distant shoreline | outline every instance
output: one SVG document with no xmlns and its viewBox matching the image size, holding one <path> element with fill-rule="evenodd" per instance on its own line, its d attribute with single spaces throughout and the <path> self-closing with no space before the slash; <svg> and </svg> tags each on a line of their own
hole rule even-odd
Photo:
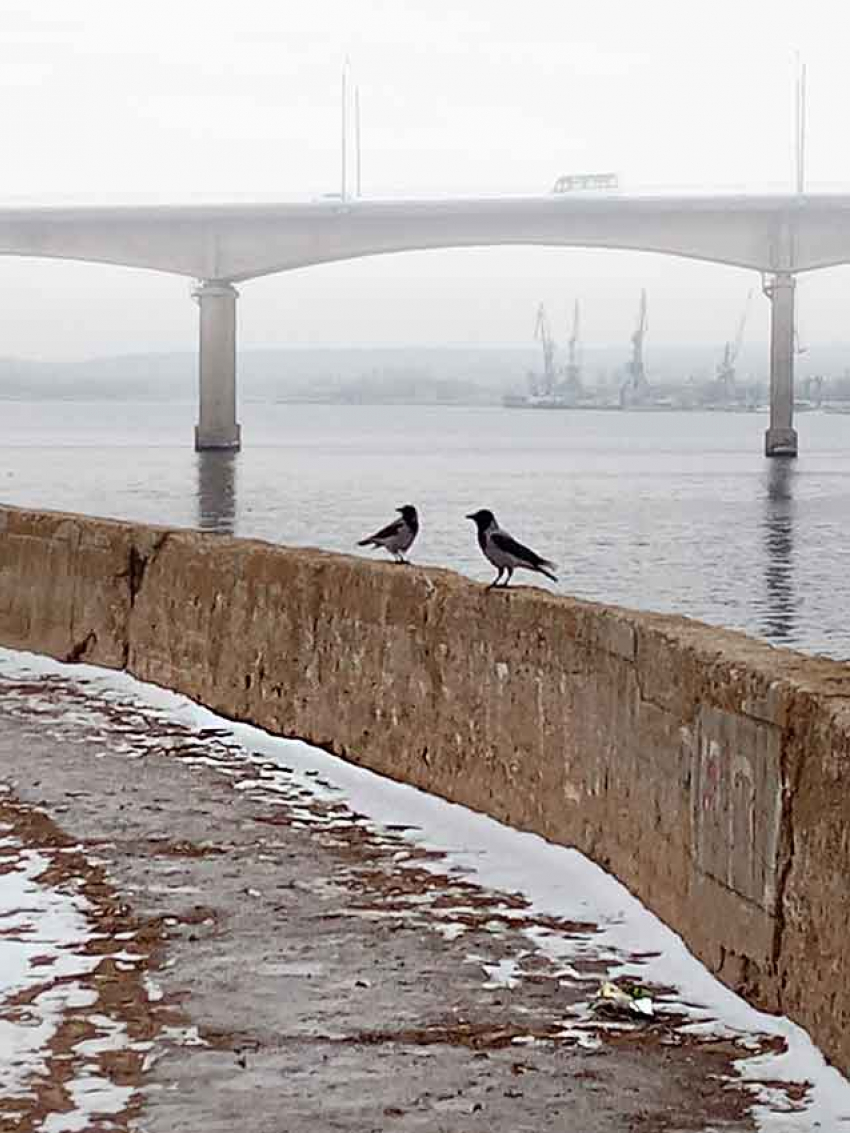
<svg viewBox="0 0 850 1133">
<path fill-rule="evenodd" d="M 239 399 L 242 404 L 279 405 L 324 405 L 351 408 L 366 406 L 395 406 L 406 405 L 467 408 L 502 407 L 500 397 L 476 400 L 438 400 L 389 398 L 379 399 L 272 397 L 243 396 Z M 51 394 L 35 393 L 24 395 L 16 393 L 8 394 L 0 390 L 0 402 L 19 403 L 50 403 L 147 404 L 189 405 L 194 407 L 197 403 L 195 398 L 186 396 L 166 397 L 159 395 L 144 396 L 137 393 L 127 394 L 69 394 L 63 393 Z"/>
</svg>

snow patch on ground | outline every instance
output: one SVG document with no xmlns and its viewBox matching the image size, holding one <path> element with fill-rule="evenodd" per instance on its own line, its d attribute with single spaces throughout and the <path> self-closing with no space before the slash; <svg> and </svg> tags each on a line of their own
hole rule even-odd
<svg viewBox="0 0 850 1133">
<path fill-rule="evenodd" d="M 67 1013 L 93 1006 L 98 995 L 81 982 L 95 969 L 103 956 L 85 954 L 86 944 L 103 935 L 94 931 L 86 914 L 91 907 L 83 896 L 41 880 L 51 863 L 44 855 L 24 847 L 7 832 L 0 840 L 0 1077 L 4 1098 L 10 1101 L 32 1097 L 37 1077 L 49 1072 L 50 1045 Z M 85 1020 L 97 1030 L 97 1036 L 74 1044 L 75 1074 L 65 1085 L 72 1109 L 47 1115 L 39 1127 L 43 1133 L 73 1133 L 91 1128 L 93 1118 L 123 1112 L 133 1093 L 133 1088 L 120 1086 L 97 1073 L 99 1054 L 127 1049 L 146 1049 L 150 1044 L 133 1044 L 123 1024 L 105 1015 L 91 1014 Z"/>
<path fill-rule="evenodd" d="M 31 1076 L 46 1070 L 44 1052 L 57 1030 L 66 1009 L 85 1003 L 90 993 L 76 981 L 94 968 L 98 960 L 82 955 L 82 949 L 92 935 L 85 914 L 86 902 L 80 897 L 38 882 L 50 864 L 40 853 L 24 848 L 8 833 L 0 841 L 0 927 L 0 1064 L 3 1069 L 3 1094 L 11 1099 L 26 1094 Z M 36 994 L 32 1001 L 4 1009 L 12 999 L 57 979 L 67 981 Z"/>
<path fill-rule="evenodd" d="M 50 1074 L 51 1045 L 67 1016 L 93 1006 L 99 997 L 86 980 L 104 958 L 103 954 L 88 955 L 87 945 L 105 936 L 94 929 L 89 901 L 66 882 L 53 883 L 45 876 L 53 864 L 48 855 L 23 846 L 7 827 L 0 826 L 0 1089 L 6 1102 L 34 1099 L 39 1078 Z M 123 1112 L 132 1096 L 133 1087 L 120 1086 L 100 1073 L 101 1054 L 133 1049 L 143 1051 L 152 1044 L 131 1042 L 124 1023 L 100 1013 L 85 1014 L 85 1022 L 95 1029 L 95 1037 L 80 1040 L 70 1049 L 75 1072 L 63 1085 L 72 1108 L 47 1114 L 38 1127 L 43 1133 L 70 1133 L 91 1128 L 94 1119 Z M 118 951 L 111 955 L 132 965 L 141 958 L 136 954 Z M 69 850 L 68 846 L 51 851 L 57 858 Z"/>
</svg>

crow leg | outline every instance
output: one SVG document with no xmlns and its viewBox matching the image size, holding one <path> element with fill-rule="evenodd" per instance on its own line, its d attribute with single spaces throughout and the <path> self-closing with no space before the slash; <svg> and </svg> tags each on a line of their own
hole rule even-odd
<svg viewBox="0 0 850 1133">
<path fill-rule="evenodd" d="M 499 567 L 498 572 L 496 577 L 487 588 L 489 590 L 497 587 L 501 579 L 504 569 L 503 567 Z"/>
<path fill-rule="evenodd" d="M 510 567 L 506 568 L 507 573 L 506 578 L 503 584 L 503 588 L 508 588 L 510 582 L 511 582 L 514 571 L 514 568 Z"/>
</svg>

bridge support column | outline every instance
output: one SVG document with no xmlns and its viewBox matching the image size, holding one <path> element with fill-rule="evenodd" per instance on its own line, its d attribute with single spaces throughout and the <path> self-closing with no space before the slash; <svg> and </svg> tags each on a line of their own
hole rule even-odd
<svg viewBox="0 0 850 1133">
<path fill-rule="evenodd" d="M 793 424 L 794 384 L 793 380 L 795 319 L 794 314 L 795 278 L 790 272 L 778 272 L 764 286 L 765 293 L 771 302 L 770 391 L 770 424 L 765 435 L 765 456 L 798 456 L 798 436 Z"/>
<path fill-rule="evenodd" d="M 195 451 L 215 449 L 222 450 L 240 450 L 241 430 L 236 420 L 236 300 L 239 294 L 230 282 L 214 281 L 201 281 L 193 293 L 199 307 L 199 406 L 198 423 L 195 430 Z"/>
</svg>

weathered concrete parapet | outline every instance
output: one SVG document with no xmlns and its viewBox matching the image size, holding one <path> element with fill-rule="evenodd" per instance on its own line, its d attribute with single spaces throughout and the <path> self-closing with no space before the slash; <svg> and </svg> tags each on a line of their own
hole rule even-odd
<svg viewBox="0 0 850 1133">
<path fill-rule="evenodd" d="M 94 523 L 76 516 L 53 513 L 24 512 L 0 508 L 0 622 L 3 643 L 15 648 L 36 650 L 66 660 L 81 659 L 109 667 L 121 667 L 126 659 L 127 616 L 130 604 L 128 566 L 136 539 L 132 527 Z"/>
<path fill-rule="evenodd" d="M 725 981 L 768 1010 L 784 1010 L 808 1028 L 824 1050 L 845 1070 L 850 1069 L 850 951 L 846 947 L 850 853 L 850 666 L 797 654 L 682 618 L 631 612 L 529 589 L 494 593 L 451 572 L 400 567 L 315 551 L 76 517 L 0 509 L 0 643 L 117 667 L 187 694 L 228 716 L 313 742 L 350 759 L 557 841 L 574 845 L 608 868 L 663 917 Z"/>
</svg>

